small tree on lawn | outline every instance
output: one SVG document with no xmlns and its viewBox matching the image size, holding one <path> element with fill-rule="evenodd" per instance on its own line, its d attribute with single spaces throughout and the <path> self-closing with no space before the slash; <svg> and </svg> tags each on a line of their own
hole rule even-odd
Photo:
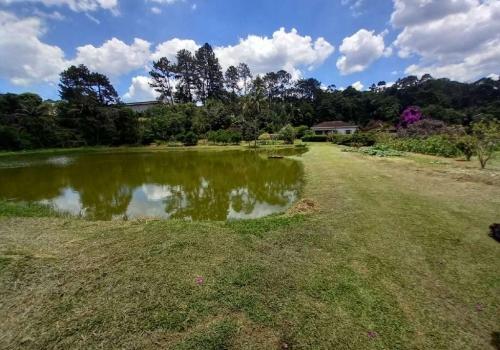
<svg viewBox="0 0 500 350">
<path fill-rule="evenodd" d="M 293 144 L 295 140 L 296 133 L 294 128 L 289 124 L 288 124 L 280 130 L 279 134 L 279 138 L 285 141 L 286 144 Z"/>
<path fill-rule="evenodd" d="M 488 161 L 494 156 L 496 151 L 500 151 L 500 122 L 496 120 L 495 121 L 474 123 L 472 129 L 474 139 L 475 137 L 476 147 L 476 152 L 480 162 L 481 168 L 484 169 Z"/>
</svg>

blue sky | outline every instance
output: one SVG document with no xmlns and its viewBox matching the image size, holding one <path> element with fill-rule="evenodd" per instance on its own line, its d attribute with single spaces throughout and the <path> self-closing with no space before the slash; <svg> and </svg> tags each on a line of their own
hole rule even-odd
<svg viewBox="0 0 500 350">
<path fill-rule="evenodd" d="M 285 69 L 295 77 L 315 77 L 325 85 L 334 84 L 341 89 L 351 85 L 363 90 L 382 79 L 389 83 L 409 74 L 421 75 L 428 72 L 434 76 L 469 81 L 485 76 L 497 78 L 500 70 L 500 0 L 255 0 L 251 1 L 223 0 L 0 0 L 0 93 L 34 91 L 46 98 L 57 99 L 58 74 L 69 65 L 83 63 L 92 69 L 108 75 L 124 101 L 138 101 L 152 99 L 156 95 L 148 86 L 148 67 L 154 59 L 164 56 L 173 59 L 177 50 L 184 48 L 192 50 L 207 42 L 213 46 L 223 68 L 242 62 L 248 63 L 254 74 Z"/>
</svg>

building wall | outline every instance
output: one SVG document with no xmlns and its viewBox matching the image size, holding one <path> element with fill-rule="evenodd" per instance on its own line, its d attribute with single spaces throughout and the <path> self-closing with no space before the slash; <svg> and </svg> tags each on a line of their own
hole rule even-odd
<svg viewBox="0 0 500 350">
<path fill-rule="evenodd" d="M 135 112 L 141 113 L 146 111 L 149 107 L 156 105 L 158 103 L 153 103 L 155 104 L 150 104 L 144 105 L 146 104 L 136 105 L 126 105 Z"/>
<path fill-rule="evenodd" d="M 348 131 L 350 131 L 350 134 L 354 134 L 357 129 L 358 128 L 353 127 L 349 127 L 347 128 L 340 128 L 325 130 L 315 130 L 315 134 L 318 135 L 327 135 L 328 133 L 336 131 L 337 133 L 342 134 L 348 134 Z"/>
</svg>

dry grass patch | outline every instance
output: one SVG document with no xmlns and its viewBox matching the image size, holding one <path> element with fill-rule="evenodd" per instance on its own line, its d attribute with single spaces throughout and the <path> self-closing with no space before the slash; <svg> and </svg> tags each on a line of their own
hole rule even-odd
<svg viewBox="0 0 500 350">
<path fill-rule="evenodd" d="M 309 214 L 314 213 L 320 211 L 320 207 L 318 203 L 313 199 L 312 199 L 306 198 L 308 199 L 303 199 L 294 204 L 287 212 L 287 215 L 291 216 L 299 214 Z"/>
</svg>

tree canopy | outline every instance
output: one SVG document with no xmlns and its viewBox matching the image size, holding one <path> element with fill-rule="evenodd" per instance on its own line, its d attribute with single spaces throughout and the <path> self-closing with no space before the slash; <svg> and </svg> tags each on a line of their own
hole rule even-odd
<svg viewBox="0 0 500 350">
<path fill-rule="evenodd" d="M 297 127 L 301 125 L 309 126 L 326 121 L 342 120 L 365 127 L 375 121 L 394 126 L 398 124 L 403 111 L 418 111 L 420 118 L 430 118 L 449 124 L 456 124 L 467 127 L 482 119 L 495 120 L 500 119 L 500 81 L 486 78 L 468 84 L 443 78 L 435 80 L 430 74 L 401 78 L 391 85 L 384 81 L 374 82 L 367 91 L 359 91 L 352 87 L 342 90 L 311 77 L 294 80 L 291 74 L 283 70 L 254 75 L 248 65 L 242 62 L 223 71 L 211 45 L 207 43 L 194 52 L 180 50 L 172 61 L 164 57 L 152 63 L 150 86 L 159 93 L 159 105 L 139 115 L 125 108 L 108 77 L 97 72 L 92 72 L 85 65 L 73 66 L 62 72 L 59 87 L 61 101 L 43 101 L 41 97 L 33 93 L 13 94 L 0 94 L 0 149 L 19 149 L 49 147 L 68 147 L 82 145 L 114 145 L 152 142 L 159 139 L 168 141 L 178 135 L 193 132 L 198 135 L 204 135 L 208 132 L 229 129 L 253 140 L 263 133 L 276 134 L 288 124 Z"/>
</svg>

